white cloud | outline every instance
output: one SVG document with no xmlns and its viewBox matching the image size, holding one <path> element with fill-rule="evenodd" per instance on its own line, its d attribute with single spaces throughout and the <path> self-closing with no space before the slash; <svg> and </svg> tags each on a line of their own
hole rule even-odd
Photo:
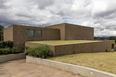
<svg viewBox="0 0 116 77">
<path fill-rule="evenodd" d="M 109 0 L 93 0 L 93 5 L 92 16 L 105 16 L 113 13 L 114 11 L 115 13 L 116 7 L 116 0 L 111 0 L 113 1 Z"/>
<path fill-rule="evenodd" d="M 95 36 L 105 36 L 116 35 L 116 21 L 115 23 L 116 17 L 116 0 L 61 0 L 63 1 L 57 0 L 0 0 L 0 24 L 7 26 L 11 24 L 29 25 L 36 26 L 44 26 L 53 24 L 57 24 L 62 22 L 66 22 L 74 24 L 78 24 L 86 26 L 94 27 L 95 29 Z"/>
</svg>

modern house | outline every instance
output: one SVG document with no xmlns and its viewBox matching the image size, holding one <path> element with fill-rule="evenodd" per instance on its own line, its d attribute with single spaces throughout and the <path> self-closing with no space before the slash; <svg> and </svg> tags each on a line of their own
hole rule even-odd
<svg viewBox="0 0 116 77">
<path fill-rule="evenodd" d="M 24 42 L 31 41 L 43 41 L 47 40 L 45 41 L 50 40 L 94 40 L 94 28 L 90 27 L 80 26 L 81 25 L 76 25 L 64 23 L 62 24 L 58 24 L 45 27 L 34 27 L 30 26 L 16 25 L 12 25 L 4 29 L 4 40 L 7 41 L 5 40 L 9 40 L 13 41 L 14 45 L 15 46 L 21 48 L 25 48 L 26 45 L 28 45 Z M 114 44 L 114 41 L 108 41 L 108 45 L 104 47 L 104 46 L 99 45 L 100 48 L 103 49 L 102 51 L 104 51 L 108 48 L 112 48 L 112 44 Z M 99 51 L 101 51 L 100 49 L 96 50 Z M 92 48 L 90 45 L 90 49 Z M 59 50 L 58 52 L 60 52 Z"/>
<path fill-rule="evenodd" d="M 64 24 L 60 24 L 44 27 L 36 27 L 28 26 L 16 25 L 12 25 L 4 29 L 4 40 L 9 40 L 13 41 L 15 46 L 23 47 L 25 46 L 25 42 L 28 41 L 35 41 L 50 40 L 93 40 L 94 38 L 94 29 L 90 27 L 86 27 L 82 26 L 69 24 L 63 23 Z"/>
</svg>

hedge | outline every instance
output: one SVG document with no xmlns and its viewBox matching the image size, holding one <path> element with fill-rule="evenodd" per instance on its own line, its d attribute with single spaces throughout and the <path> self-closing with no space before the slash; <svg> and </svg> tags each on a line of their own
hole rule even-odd
<svg viewBox="0 0 116 77">
<path fill-rule="evenodd" d="M 115 52 L 114 49 L 106 49 L 106 52 Z"/>
<path fill-rule="evenodd" d="M 38 57 L 43 58 L 52 57 L 53 55 L 50 48 L 48 47 L 50 46 L 44 45 L 40 45 L 36 47 L 31 47 L 25 50 L 25 53 L 30 56 Z"/>
<path fill-rule="evenodd" d="M 24 51 L 22 51 L 16 47 L 12 47 L 14 48 L 0 48 L 0 55 L 7 54 L 13 54 L 22 53 Z"/>
<path fill-rule="evenodd" d="M 0 48 L 12 48 L 13 46 L 13 42 L 11 41 L 0 41 Z"/>
</svg>

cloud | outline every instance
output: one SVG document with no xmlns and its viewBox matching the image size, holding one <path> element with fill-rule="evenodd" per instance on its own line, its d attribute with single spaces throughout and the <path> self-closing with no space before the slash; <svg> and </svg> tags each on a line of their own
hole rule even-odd
<svg viewBox="0 0 116 77">
<path fill-rule="evenodd" d="M 0 24 L 7 26 L 13 24 L 27 25 L 43 27 L 49 25 L 61 23 L 66 22 L 74 24 L 76 24 L 93 27 L 95 28 L 95 36 L 105 36 L 116 35 L 116 21 L 115 23 L 116 17 L 116 0 L 61 0 L 63 1 L 57 0 L 18 0 L 20 1 L 14 0 L 0 0 Z"/>
<path fill-rule="evenodd" d="M 116 3 L 115 5 L 116 1 L 116 0 L 111 0 L 113 1 L 107 0 L 95 0 L 97 1 L 94 0 L 93 2 L 93 6 L 92 15 L 95 16 L 106 16 L 111 14 L 115 12 L 116 12 L 115 9 L 116 11 Z"/>
</svg>

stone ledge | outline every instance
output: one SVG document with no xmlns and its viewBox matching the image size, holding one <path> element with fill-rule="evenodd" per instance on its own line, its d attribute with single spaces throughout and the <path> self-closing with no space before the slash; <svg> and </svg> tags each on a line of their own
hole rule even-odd
<svg viewBox="0 0 116 77">
<path fill-rule="evenodd" d="M 37 58 L 29 56 L 26 56 L 26 62 L 35 63 L 48 66 L 53 67 L 66 71 L 71 72 L 75 74 L 80 74 L 81 76 L 88 77 L 116 77 L 116 75 L 111 73 L 106 73 L 108 72 L 101 71 L 94 69 L 86 67 L 76 65 L 65 63 L 54 61 L 45 59 Z"/>
<path fill-rule="evenodd" d="M 2 55 L 0 57 L 0 62 L 4 62 L 13 60 L 20 59 L 25 59 L 26 57 L 27 56 L 23 53 L 18 53 L 20 54 L 14 54 Z"/>
</svg>

